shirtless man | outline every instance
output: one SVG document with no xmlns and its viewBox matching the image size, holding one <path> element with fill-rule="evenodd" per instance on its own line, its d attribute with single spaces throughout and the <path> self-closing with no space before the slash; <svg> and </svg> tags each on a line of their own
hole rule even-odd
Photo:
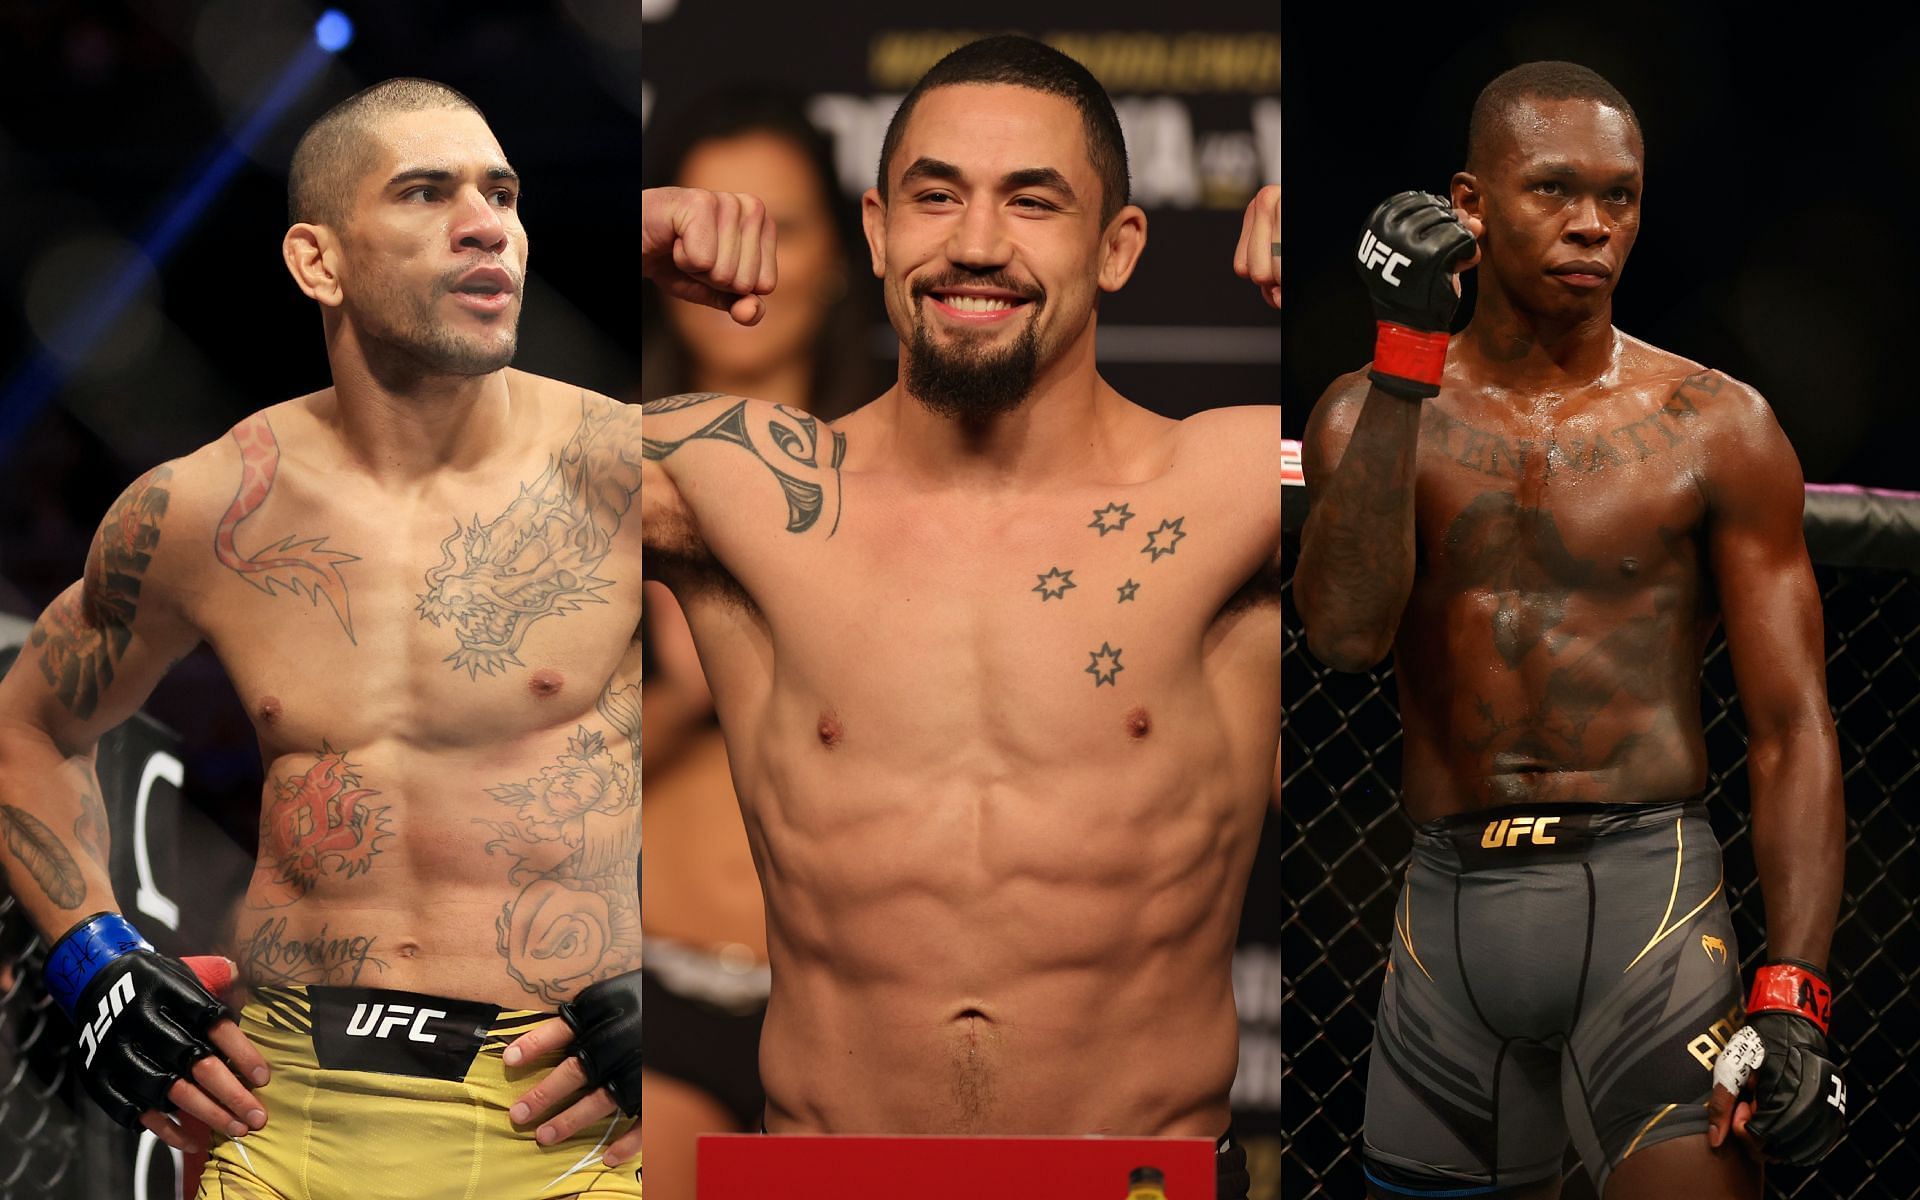
<svg viewBox="0 0 1920 1200">
<path fill-rule="evenodd" d="M 1419 830 L 1399 910 L 1370 1066 L 1364 1161 L 1372 1196 L 1555 1195 L 1569 1133 L 1598 1189 L 1618 1198 L 1759 1196 L 1757 1154 L 1815 1162 L 1840 1135 L 1845 1094 L 1826 1043 L 1826 961 L 1841 890 L 1844 825 L 1836 739 L 1824 690 L 1821 606 L 1803 541 L 1801 468 L 1765 402 L 1746 385 L 1614 330 L 1610 297 L 1638 231 L 1642 183 L 1641 129 L 1628 103 L 1598 75 L 1569 63 L 1537 63 L 1496 78 L 1474 106 L 1467 169 L 1453 177 L 1451 200 L 1405 192 L 1375 210 L 1358 255 L 1382 325 L 1373 367 L 1336 380 L 1311 417 L 1303 458 L 1312 506 L 1294 584 L 1312 653 L 1339 670 L 1366 671 L 1393 650 L 1405 733 L 1404 805 Z M 1699 695 L 1702 655 L 1715 621 L 1722 621 L 1749 731 L 1753 834 L 1770 942 L 1734 1052 L 1718 1053 L 1741 1016 L 1738 964 L 1714 837 L 1698 802 L 1708 776 Z M 1471 325 L 1448 344 L 1456 284 L 1477 241 L 1480 292 Z M 1766 1051 L 1751 1109 L 1715 1079 L 1756 1044 Z"/>
<path fill-rule="evenodd" d="M 49 986 L 79 1021 L 88 1088 L 116 1118 L 187 1150 L 202 1137 L 162 1115 L 175 1107 L 216 1131 L 202 1197 L 468 1197 L 475 1179 L 516 1200 L 639 1194 L 637 800 L 639 539 L 626 514 L 639 483 L 637 411 L 581 389 L 510 370 L 527 255 L 516 177 L 479 111 L 456 91 L 421 80 L 391 80 L 345 101 L 310 128 L 294 157 L 284 258 L 297 285 L 319 305 L 335 386 L 261 410 L 203 449 L 151 470 L 128 488 L 100 526 L 82 578 L 47 608 L 0 690 L 0 864 L 31 919 L 52 939 Z M 258 859 L 239 922 L 241 972 L 253 996 L 236 1025 L 177 962 L 142 948 L 111 894 L 92 746 L 140 706 L 168 667 L 202 640 L 214 647 L 254 719 L 266 768 Z"/>
<path fill-rule="evenodd" d="M 1124 286 L 1145 244 L 1145 214 L 1126 203 L 1125 151 L 1105 92 L 1076 62 L 1026 38 L 994 38 L 962 48 L 934 67 L 901 104 L 862 209 L 873 262 L 902 351 L 896 386 L 833 426 L 752 399 L 698 393 L 646 407 L 642 519 L 648 576 L 668 582 L 685 607 L 712 690 L 767 904 L 773 986 L 760 1050 L 773 1132 L 1221 1135 L 1237 1056 L 1230 959 L 1280 725 L 1278 410 L 1228 407 L 1170 421 L 1122 399 L 1094 369 L 1096 297 Z M 670 292 L 754 313 L 761 221 L 751 199 L 664 188 L 643 198 L 643 264 Z M 1222 1196 L 1245 1195 L 1244 1157 L 1223 1152 Z"/>
</svg>

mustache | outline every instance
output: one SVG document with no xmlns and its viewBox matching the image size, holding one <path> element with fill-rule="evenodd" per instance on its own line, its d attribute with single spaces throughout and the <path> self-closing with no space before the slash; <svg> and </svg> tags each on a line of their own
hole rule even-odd
<svg viewBox="0 0 1920 1200">
<path fill-rule="evenodd" d="M 443 294 L 452 292 L 461 279 L 477 268 L 494 268 L 503 271 L 511 279 L 514 295 L 524 294 L 524 270 L 516 271 L 510 264 L 496 257 L 482 257 L 465 262 L 445 273 L 436 282 L 436 290 Z"/>
<path fill-rule="evenodd" d="M 933 292 L 949 288 L 970 286 L 1000 289 L 1016 294 L 1030 302 L 1044 301 L 1045 292 L 1031 284 L 1016 280 L 1002 271 L 985 272 L 954 272 L 936 279 L 924 279 L 914 282 L 910 289 L 911 295 L 917 300 Z"/>
</svg>

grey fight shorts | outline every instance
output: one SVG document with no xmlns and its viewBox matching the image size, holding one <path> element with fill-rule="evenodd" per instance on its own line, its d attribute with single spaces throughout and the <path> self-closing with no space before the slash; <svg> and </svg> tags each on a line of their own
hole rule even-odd
<svg viewBox="0 0 1920 1200">
<path fill-rule="evenodd" d="M 1713 1059 L 1743 1018 L 1738 954 L 1725 897 L 1720 847 L 1698 800 L 1644 805 L 1537 805 L 1466 813 L 1420 826 L 1395 913 L 1392 943 L 1369 1065 L 1363 1163 L 1370 1186 L 1379 1196 L 1490 1197 L 1559 1175 L 1570 1140 L 1599 1191 L 1624 1157 L 1658 1142 L 1705 1132 Z"/>
</svg>

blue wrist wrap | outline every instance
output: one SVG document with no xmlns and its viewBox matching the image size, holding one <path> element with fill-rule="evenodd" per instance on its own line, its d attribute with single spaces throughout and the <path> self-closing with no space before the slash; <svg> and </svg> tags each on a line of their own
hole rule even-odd
<svg viewBox="0 0 1920 1200">
<path fill-rule="evenodd" d="M 92 977 L 111 960 L 136 950 L 152 950 L 153 946 L 122 916 L 116 913 L 103 912 L 88 918 L 61 938 L 52 949 L 46 967 L 46 979 L 49 992 L 69 1015 L 75 1012 L 81 994 Z"/>
</svg>

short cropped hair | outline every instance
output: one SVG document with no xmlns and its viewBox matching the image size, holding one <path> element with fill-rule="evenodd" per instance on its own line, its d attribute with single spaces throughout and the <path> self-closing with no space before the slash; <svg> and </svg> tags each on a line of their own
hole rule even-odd
<svg viewBox="0 0 1920 1200">
<path fill-rule="evenodd" d="M 884 202 L 889 192 L 888 170 L 906 123 L 921 96 L 935 88 L 971 84 L 1008 84 L 1066 98 L 1081 112 L 1090 160 L 1102 183 L 1101 220 L 1103 227 L 1130 199 L 1130 185 L 1125 141 L 1112 103 L 1100 82 L 1077 60 L 1037 40 L 1017 35 L 1000 35 L 972 42 L 949 53 L 923 76 L 901 102 L 886 131 L 878 167 L 878 190 Z"/>
<path fill-rule="evenodd" d="M 1478 157 L 1498 138 L 1512 109 L 1526 99 L 1561 100 L 1589 100 L 1615 109 L 1625 116 L 1637 135 L 1642 131 L 1638 117 L 1622 93 L 1600 74 L 1584 66 L 1567 61 L 1538 61 L 1521 64 L 1497 76 L 1481 91 L 1473 107 L 1469 125 L 1467 159 L 1470 169 L 1479 163 Z"/>
<path fill-rule="evenodd" d="M 375 148 L 370 132 L 375 122 L 390 115 L 443 108 L 469 110 L 484 118 L 475 102 L 449 86 L 422 78 L 399 77 L 368 87 L 329 109 L 306 130 L 294 150 L 288 183 L 289 222 L 319 224 L 339 229 L 350 211 L 354 187 L 370 167 Z"/>
</svg>

